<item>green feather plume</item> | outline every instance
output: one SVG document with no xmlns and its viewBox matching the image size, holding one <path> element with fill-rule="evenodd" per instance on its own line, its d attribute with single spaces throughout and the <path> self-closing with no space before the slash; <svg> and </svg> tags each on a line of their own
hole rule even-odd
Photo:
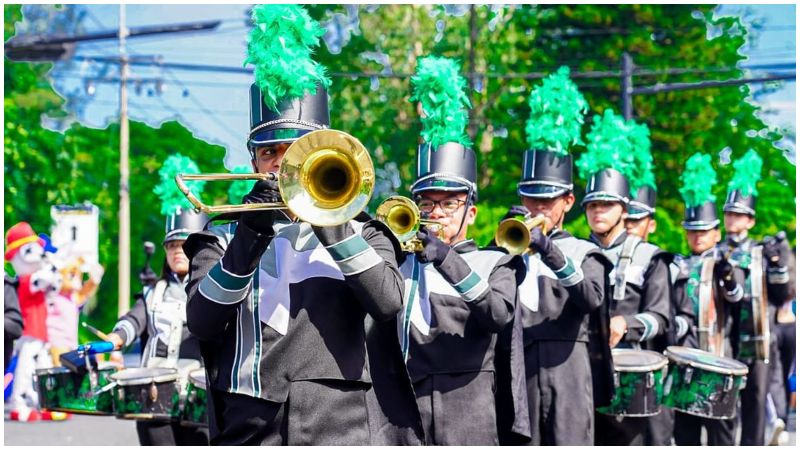
<svg viewBox="0 0 800 450">
<path fill-rule="evenodd" d="M 255 81 L 263 93 L 264 103 L 275 112 L 282 101 L 301 98 L 310 92 L 315 92 L 318 83 L 327 88 L 330 84 L 325 68 L 311 59 L 313 48 L 319 46 L 319 38 L 325 34 L 325 30 L 313 20 L 301 5 L 268 4 L 255 6 L 252 11 L 253 28 L 249 36 L 247 57 L 244 64 L 252 63 L 255 67 Z"/>
<path fill-rule="evenodd" d="M 685 168 L 680 177 L 682 184 L 679 191 L 684 200 L 686 207 L 690 208 L 700 206 L 710 201 L 715 201 L 715 196 L 712 192 L 713 187 L 717 182 L 717 176 L 711 162 L 711 156 L 707 154 L 696 153 L 687 160 Z"/>
<path fill-rule="evenodd" d="M 465 131 L 469 119 L 468 110 L 471 105 L 464 90 L 467 84 L 465 79 L 460 76 L 457 61 L 441 57 L 429 56 L 418 60 L 416 73 L 411 79 L 413 94 L 409 100 L 420 102 L 425 116 L 421 120 L 423 124 L 422 136 L 427 143 L 431 144 L 434 149 L 447 142 L 456 142 L 468 147 L 472 143 Z"/>
<path fill-rule="evenodd" d="M 656 190 L 655 178 L 653 172 L 653 159 L 651 151 L 650 131 L 646 124 L 638 124 L 631 120 L 628 120 L 628 138 L 631 144 L 631 148 L 633 159 L 633 163 L 631 169 L 632 172 L 630 185 L 632 195 L 635 197 L 639 189 L 644 186 L 648 186 Z"/>
<path fill-rule="evenodd" d="M 542 85 L 534 88 L 529 96 L 528 103 L 531 109 L 531 114 L 526 124 L 526 132 L 528 148 L 535 150 L 548 150 L 559 154 L 566 155 L 570 147 L 577 144 L 582 144 L 581 131 L 584 120 L 584 116 L 588 110 L 588 104 L 576 85 L 569 78 L 569 67 L 561 66 L 556 73 L 550 75 L 543 80 Z"/>
<path fill-rule="evenodd" d="M 237 180 L 232 182 L 228 190 L 228 198 L 231 204 L 236 204 L 242 201 L 242 198 L 249 193 L 256 181 L 257 180 Z M 236 174 L 252 173 L 252 167 L 247 165 L 241 165 L 233 168 L 230 172 Z"/>
<path fill-rule="evenodd" d="M 193 160 L 180 154 L 176 154 L 167 158 L 159 171 L 160 181 L 152 191 L 162 200 L 161 214 L 165 215 L 169 215 L 174 213 L 179 208 L 186 210 L 195 208 L 178 188 L 175 182 L 175 177 L 178 173 L 189 174 L 199 174 L 200 170 Z M 198 180 L 193 181 L 186 181 L 186 183 L 192 193 L 197 196 L 201 195 L 204 189 L 206 181 Z"/>
<path fill-rule="evenodd" d="M 761 174 L 763 163 L 761 158 L 755 150 L 750 149 L 747 153 L 733 163 L 735 173 L 728 186 L 728 191 L 737 190 L 745 197 L 758 195 L 756 183 L 761 179 Z"/>
<path fill-rule="evenodd" d="M 615 114 L 612 110 L 606 109 L 602 116 L 596 114 L 593 118 L 593 125 L 587 136 L 587 150 L 576 162 L 579 173 L 583 179 L 588 181 L 592 175 L 605 169 L 613 168 L 623 174 L 628 180 L 629 185 L 639 185 L 637 175 L 633 170 L 634 159 L 633 144 L 629 136 L 631 125 L 620 116 Z"/>
</svg>

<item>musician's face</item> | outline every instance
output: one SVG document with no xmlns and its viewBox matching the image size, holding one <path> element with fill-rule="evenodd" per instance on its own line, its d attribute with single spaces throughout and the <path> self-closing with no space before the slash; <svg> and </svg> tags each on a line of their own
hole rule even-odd
<svg viewBox="0 0 800 450">
<path fill-rule="evenodd" d="M 626 213 L 621 203 L 617 202 L 601 201 L 591 201 L 586 204 L 585 211 L 588 224 L 594 233 L 602 235 L 611 231 L 622 222 L 625 218 Z"/>
<path fill-rule="evenodd" d="M 182 246 L 185 241 L 183 240 L 174 240 L 166 243 L 165 246 L 167 262 L 171 270 L 179 276 L 183 276 L 188 273 L 189 267 L 189 260 L 184 252 Z"/>
<path fill-rule="evenodd" d="M 437 222 L 442 226 L 443 242 L 449 245 L 465 240 L 468 226 L 474 223 L 477 212 L 477 208 L 473 205 L 466 206 L 467 193 L 463 192 L 431 191 L 424 191 L 417 197 L 417 205 L 423 205 L 433 201 L 432 209 L 420 207 L 422 217 Z M 463 217 L 464 225 L 459 232 Z"/>
<path fill-rule="evenodd" d="M 693 231 L 687 230 L 687 238 L 688 244 L 693 254 L 700 254 L 714 247 L 721 239 L 721 234 L 719 228 L 714 228 L 714 229 L 702 231 Z"/>
<path fill-rule="evenodd" d="M 565 214 L 571 209 L 574 204 L 575 200 L 573 193 L 569 192 L 561 196 L 549 199 L 520 196 L 521 202 L 530 212 L 532 217 L 543 215 L 547 220 L 548 231 L 555 226 L 561 227 Z"/>
<path fill-rule="evenodd" d="M 755 218 L 749 215 L 733 212 L 724 212 L 724 222 L 726 233 L 733 234 L 738 234 L 751 229 L 755 224 Z"/>
<path fill-rule="evenodd" d="M 656 222 L 654 218 L 650 216 L 640 219 L 625 219 L 625 226 L 628 233 L 639 237 L 646 241 L 649 235 L 656 231 Z"/>
<path fill-rule="evenodd" d="M 281 143 L 261 147 L 257 147 L 255 151 L 254 170 L 258 173 L 278 172 L 282 160 L 290 144 L 288 143 Z"/>
</svg>

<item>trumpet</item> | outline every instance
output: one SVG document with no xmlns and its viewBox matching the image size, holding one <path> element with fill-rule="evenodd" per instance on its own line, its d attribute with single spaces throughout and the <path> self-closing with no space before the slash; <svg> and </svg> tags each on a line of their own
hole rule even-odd
<svg viewBox="0 0 800 450">
<path fill-rule="evenodd" d="M 550 231 L 547 229 L 546 218 L 542 214 L 535 217 L 527 217 L 523 219 L 515 218 L 511 218 L 504 220 L 500 223 L 495 235 L 495 241 L 497 245 L 506 249 L 510 254 L 519 255 L 534 252 L 529 248 L 531 230 L 536 227 L 541 227 L 545 235 Z"/>
<path fill-rule="evenodd" d="M 441 239 L 443 238 L 443 230 L 440 223 L 422 218 L 418 207 L 411 199 L 401 196 L 392 196 L 383 201 L 378 207 L 376 211 L 376 219 L 386 224 L 396 236 L 401 243 L 401 248 L 406 252 L 416 253 L 423 249 L 423 245 L 422 241 L 416 238 L 416 234 L 422 224 L 428 227 Z"/>
<path fill-rule="evenodd" d="M 359 140 L 349 134 L 336 130 L 325 129 L 311 132 L 299 138 L 289 146 L 277 173 L 229 174 L 178 174 L 175 178 L 177 186 L 197 210 L 208 214 L 285 209 L 301 220 L 317 226 L 332 226 L 347 222 L 363 211 L 371 198 L 375 182 L 374 166 L 367 150 Z M 210 206 L 205 204 L 192 193 L 186 184 L 186 180 L 277 180 L 282 202 Z"/>
</svg>

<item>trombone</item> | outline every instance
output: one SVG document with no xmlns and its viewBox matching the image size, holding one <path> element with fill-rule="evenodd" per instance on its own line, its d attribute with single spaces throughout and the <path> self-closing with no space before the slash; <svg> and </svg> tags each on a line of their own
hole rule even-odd
<svg viewBox="0 0 800 450">
<path fill-rule="evenodd" d="M 497 245 L 504 248 L 511 254 L 516 255 L 520 255 L 534 252 L 529 248 L 531 230 L 536 227 L 540 227 L 546 235 L 549 231 L 547 227 L 545 215 L 539 215 L 535 217 L 526 217 L 522 219 L 516 217 L 503 220 L 499 225 L 495 235 L 495 241 Z"/>
<path fill-rule="evenodd" d="M 421 218 L 420 212 L 417 206 L 411 199 L 401 196 L 391 196 L 382 202 L 378 207 L 376 211 L 376 219 L 386 224 L 400 241 L 403 252 L 417 253 L 423 249 L 423 243 L 415 236 L 421 225 L 428 227 L 441 239 L 443 232 L 441 225 L 437 222 Z"/>
<path fill-rule="evenodd" d="M 353 136 L 338 130 L 325 129 L 313 131 L 299 138 L 289 146 L 277 173 L 229 174 L 178 174 L 175 178 L 177 186 L 197 210 L 208 214 L 285 209 L 301 220 L 317 226 L 330 226 L 342 224 L 352 219 L 365 209 L 371 197 L 375 182 L 375 172 L 369 153 L 362 143 Z M 277 180 L 282 202 L 210 206 L 205 204 L 191 192 L 185 182 L 191 180 Z"/>
</svg>

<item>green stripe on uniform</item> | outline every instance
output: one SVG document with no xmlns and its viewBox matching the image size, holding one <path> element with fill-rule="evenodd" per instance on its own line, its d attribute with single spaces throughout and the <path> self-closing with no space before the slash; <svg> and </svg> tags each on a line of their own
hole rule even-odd
<svg viewBox="0 0 800 450">
<path fill-rule="evenodd" d="M 354 235 L 346 239 L 330 246 L 326 247 L 329 252 L 336 262 L 343 261 L 356 256 L 360 254 L 369 248 L 369 246 L 362 236 L 358 235 Z"/>
</svg>

